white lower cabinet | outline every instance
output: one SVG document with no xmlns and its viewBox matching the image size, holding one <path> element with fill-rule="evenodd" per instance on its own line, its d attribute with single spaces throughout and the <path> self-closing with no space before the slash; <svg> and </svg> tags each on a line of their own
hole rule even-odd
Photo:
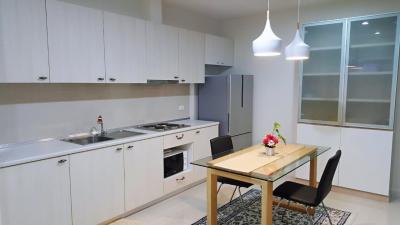
<svg viewBox="0 0 400 225">
<path fill-rule="evenodd" d="M 154 200 L 162 196 L 163 192 L 163 138 L 161 137 L 136 142 L 125 145 L 124 165 L 125 169 L 125 201 L 126 211 L 129 211 Z"/>
<path fill-rule="evenodd" d="M 297 135 L 297 142 L 303 144 L 317 145 L 331 147 L 330 151 L 318 157 L 318 179 L 322 174 L 327 161 L 338 149 L 342 149 L 342 155 L 336 175 L 333 183 L 338 186 L 362 191 L 387 196 L 389 196 L 390 176 L 393 135 L 393 131 L 367 129 L 326 126 L 303 124 L 298 124 Z M 296 169 L 296 178 L 309 179 L 308 170 L 308 165 Z"/>
<path fill-rule="evenodd" d="M 389 195 L 390 177 L 391 162 L 392 148 L 393 132 L 391 131 L 364 129 L 350 128 L 342 128 L 342 136 L 341 145 L 343 156 L 340 163 L 339 180 L 339 186 L 369 192 L 387 196 Z"/>
<path fill-rule="evenodd" d="M 124 184 L 123 151 L 123 146 L 115 146 L 72 155 L 70 157 L 71 188 L 73 225 L 89 225 L 98 224 L 124 213 Z"/>
<path fill-rule="evenodd" d="M 34 225 L 38 224 L 43 225 L 71 225 L 71 209 L 69 167 L 68 157 L 61 157 L 0 169 L 0 224 L 5 225 Z"/>
<path fill-rule="evenodd" d="M 193 159 L 196 160 L 211 156 L 211 151 L 210 140 L 218 136 L 218 126 L 213 126 L 211 127 L 195 130 L 194 147 L 194 154 Z M 195 179 L 196 180 L 200 180 L 206 178 L 207 172 L 206 168 L 201 167 L 197 166 L 194 166 L 194 170 L 196 174 Z"/>
</svg>

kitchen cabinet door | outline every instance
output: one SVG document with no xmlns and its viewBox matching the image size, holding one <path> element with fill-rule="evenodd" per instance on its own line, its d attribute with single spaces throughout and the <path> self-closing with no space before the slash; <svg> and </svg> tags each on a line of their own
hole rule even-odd
<svg viewBox="0 0 400 225">
<path fill-rule="evenodd" d="M 194 147 L 194 153 L 193 160 L 196 160 L 211 156 L 211 149 L 210 140 L 217 137 L 218 135 L 218 126 L 211 126 L 213 127 L 209 127 L 195 130 Z M 197 166 L 194 166 L 194 170 L 196 174 L 196 180 L 198 180 L 206 178 L 207 172 L 206 168 L 201 167 Z"/>
<path fill-rule="evenodd" d="M 121 214 L 124 212 L 124 181 L 123 146 L 114 146 L 112 147 L 75 154 L 70 156 L 71 189 L 73 225 L 87 225 L 98 224 Z"/>
<path fill-rule="evenodd" d="M 45 0 L 0 0 L 0 79 L 0 83 L 49 83 L 49 77 L 48 54 L 47 43 L 46 16 L 45 5 Z"/>
<path fill-rule="evenodd" d="M 331 157 L 340 149 L 341 131 L 341 127 L 325 126 L 314 125 L 304 124 L 297 124 L 297 143 L 301 144 L 322 146 L 332 148 L 328 151 L 317 157 L 317 181 L 319 181 L 325 168 L 326 164 L 330 157 Z M 296 170 L 295 177 L 306 180 L 309 180 L 309 162 Z M 339 173 L 339 167 L 335 174 L 333 181 L 333 185 L 338 185 Z"/>
<path fill-rule="evenodd" d="M 105 83 L 105 78 L 104 48 L 103 31 L 103 12 L 101 9 L 100 1 L 92 0 L 74 1 L 46 0 L 47 9 L 48 27 L 49 58 L 51 79 L 52 83 Z"/>
<path fill-rule="evenodd" d="M 180 29 L 179 36 L 179 65 L 180 83 L 204 83 L 205 75 L 205 34 L 184 29 Z"/>
<path fill-rule="evenodd" d="M 147 63 L 148 73 L 146 77 L 149 80 L 174 80 L 179 81 L 179 29 L 166 25 L 147 22 L 146 28 L 147 34 Z"/>
<path fill-rule="evenodd" d="M 341 140 L 342 156 L 339 166 L 339 186 L 363 191 L 388 196 L 389 194 L 392 147 L 393 135 L 393 131 L 376 130 L 352 128 L 342 128 Z"/>
<path fill-rule="evenodd" d="M 211 65 L 229 66 L 233 66 L 234 60 L 234 43 L 232 40 L 225 38 L 209 34 L 206 34 L 206 42 L 205 63 Z"/>
<path fill-rule="evenodd" d="M 125 171 L 125 194 L 126 212 L 152 201 L 162 196 L 163 194 L 163 179 L 164 181 L 163 172 L 164 171 L 163 164 L 163 138 L 161 137 L 136 142 L 125 145 L 125 155 L 124 159 Z"/>
<path fill-rule="evenodd" d="M 108 12 L 104 12 L 104 28 L 105 50 L 106 74 L 107 82 L 112 83 L 146 83 L 146 67 L 146 23 L 145 21 L 128 16 Z"/>
<path fill-rule="evenodd" d="M 34 224 L 47 225 L 72 225 L 71 216 L 70 182 L 69 177 L 69 166 L 68 157 L 62 157 L 30 163 L 0 169 L 0 224 L 7 225 L 30 225 Z"/>
</svg>

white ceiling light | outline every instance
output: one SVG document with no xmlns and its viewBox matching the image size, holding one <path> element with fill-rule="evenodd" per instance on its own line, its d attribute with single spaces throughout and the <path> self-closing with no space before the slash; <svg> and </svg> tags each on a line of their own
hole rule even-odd
<svg viewBox="0 0 400 225">
<path fill-rule="evenodd" d="M 300 0 L 298 0 L 298 11 L 297 26 L 297 30 L 294 38 L 292 42 L 287 46 L 285 50 L 286 60 L 305 60 L 309 58 L 309 52 L 310 46 L 305 43 L 301 37 L 299 29 L 300 25 Z"/>
<path fill-rule="evenodd" d="M 259 37 L 253 41 L 253 50 L 254 56 L 276 56 L 281 54 L 281 39 L 274 34 L 271 27 L 269 17 L 269 0 L 267 2 L 267 18 L 264 30 L 263 31 Z"/>
</svg>

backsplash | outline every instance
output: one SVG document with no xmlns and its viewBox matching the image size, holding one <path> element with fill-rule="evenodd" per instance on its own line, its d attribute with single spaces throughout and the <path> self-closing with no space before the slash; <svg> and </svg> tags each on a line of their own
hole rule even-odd
<svg viewBox="0 0 400 225">
<path fill-rule="evenodd" d="M 0 144 L 19 142 L 49 137 L 61 137 L 69 134 L 89 131 L 91 127 L 96 126 L 96 119 L 98 115 L 103 115 L 105 129 L 127 126 L 146 123 L 184 118 L 189 117 L 189 85 L 156 85 L 122 84 L 103 85 L 95 84 L 0 84 L 0 122 L 2 129 L 0 137 Z M 184 110 L 178 110 L 179 106 L 184 106 Z"/>
</svg>

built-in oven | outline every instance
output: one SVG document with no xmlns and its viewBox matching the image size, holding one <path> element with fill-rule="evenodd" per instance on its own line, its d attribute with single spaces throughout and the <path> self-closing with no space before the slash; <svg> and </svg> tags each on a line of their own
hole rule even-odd
<svg viewBox="0 0 400 225">
<path fill-rule="evenodd" d="M 188 150 L 176 149 L 170 149 L 164 151 L 164 178 L 166 178 L 184 171 L 188 169 L 189 165 L 188 158 Z"/>
</svg>

